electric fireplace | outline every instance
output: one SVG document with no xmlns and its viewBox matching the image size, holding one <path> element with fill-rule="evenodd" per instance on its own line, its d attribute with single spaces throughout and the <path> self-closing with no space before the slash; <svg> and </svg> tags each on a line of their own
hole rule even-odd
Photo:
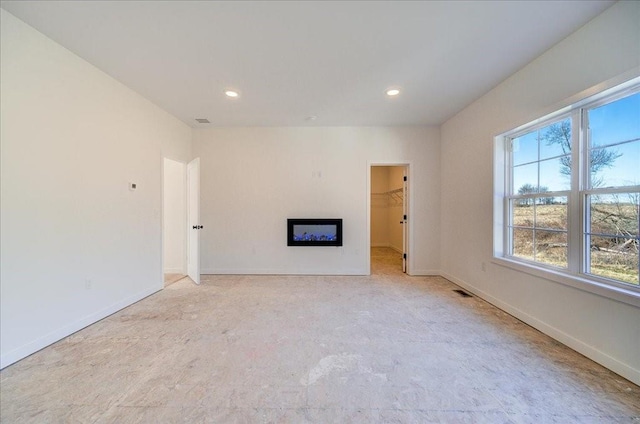
<svg viewBox="0 0 640 424">
<path fill-rule="evenodd" d="M 342 219 L 287 219 L 287 246 L 342 246 Z"/>
</svg>

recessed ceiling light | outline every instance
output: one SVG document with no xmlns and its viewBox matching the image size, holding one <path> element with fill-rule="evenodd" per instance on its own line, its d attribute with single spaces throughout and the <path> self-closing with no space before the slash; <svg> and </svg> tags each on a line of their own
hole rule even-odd
<svg viewBox="0 0 640 424">
<path fill-rule="evenodd" d="M 315 121 L 317 118 L 317 116 L 313 115 L 309 116 L 305 119 L 308 121 Z"/>
<path fill-rule="evenodd" d="M 211 122 L 208 119 L 204 118 L 197 118 L 195 119 L 198 123 L 203 124 L 208 124 Z"/>
<path fill-rule="evenodd" d="M 224 92 L 227 97 L 233 98 L 237 98 L 239 95 L 239 93 L 237 91 L 233 90 L 225 90 L 225 92 Z"/>
<path fill-rule="evenodd" d="M 400 90 L 396 88 L 390 88 L 392 89 L 388 89 L 386 92 L 387 95 L 392 97 L 400 94 Z"/>
</svg>

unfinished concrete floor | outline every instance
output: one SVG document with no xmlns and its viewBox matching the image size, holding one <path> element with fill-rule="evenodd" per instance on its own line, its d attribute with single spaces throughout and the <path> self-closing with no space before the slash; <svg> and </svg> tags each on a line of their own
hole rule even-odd
<svg viewBox="0 0 640 424">
<path fill-rule="evenodd" d="M 169 273 L 165 273 L 164 276 L 164 285 L 165 287 L 178 281 L 186 277 L 184 274 Z"/>
<path fill-rule="evenodd" d="M 186 279 L 7 368 L 0 373 L 0 420 L 4 423 L 95 423 L 200 423 L 379 423 L 640 423 L 640 388 L 475 297 L 465 298 L 452 291 L 458 287 L 440 277 L 409 277 L 400 273 L 399 256 L 385 249 L 373 250 L 374 275 L 367 277 L 231 276 L 205 276 L 199 288 Z"/>
</svg>

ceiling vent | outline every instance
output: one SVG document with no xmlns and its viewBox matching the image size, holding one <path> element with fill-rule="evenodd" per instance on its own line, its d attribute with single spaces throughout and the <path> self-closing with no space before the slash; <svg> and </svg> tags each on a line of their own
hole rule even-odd
<svg viewBox="0 0 640 424">
<path fill-rule="evenodd" d="M 197 118 L 195 119 L 198 123 L 203 124 L 208 124 L 211 122 L 208 119 L 204 118 Z"/>
</svg>

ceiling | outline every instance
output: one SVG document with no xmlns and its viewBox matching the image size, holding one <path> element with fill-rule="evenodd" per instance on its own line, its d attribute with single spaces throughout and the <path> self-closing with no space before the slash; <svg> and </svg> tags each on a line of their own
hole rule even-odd
<svg viewBox="0 0 640 424">
<path fill-rule="evenodd" d="M 439 125 L 613 4 L 613 1 L 392 1 L 227 2 L 191 1 L 1 1 L 0 6 L 194 128 L 210 126 L 362 126 Z M 401 94 L 393 99 L 384 94 L 388 87 L 400 87 Z M 230 87 L 241 92 L 237 99 L 228 99 L 223 92 Z M 195 118 L 208 118 L 212 124 L 197 124 Z"/>
</svg>

